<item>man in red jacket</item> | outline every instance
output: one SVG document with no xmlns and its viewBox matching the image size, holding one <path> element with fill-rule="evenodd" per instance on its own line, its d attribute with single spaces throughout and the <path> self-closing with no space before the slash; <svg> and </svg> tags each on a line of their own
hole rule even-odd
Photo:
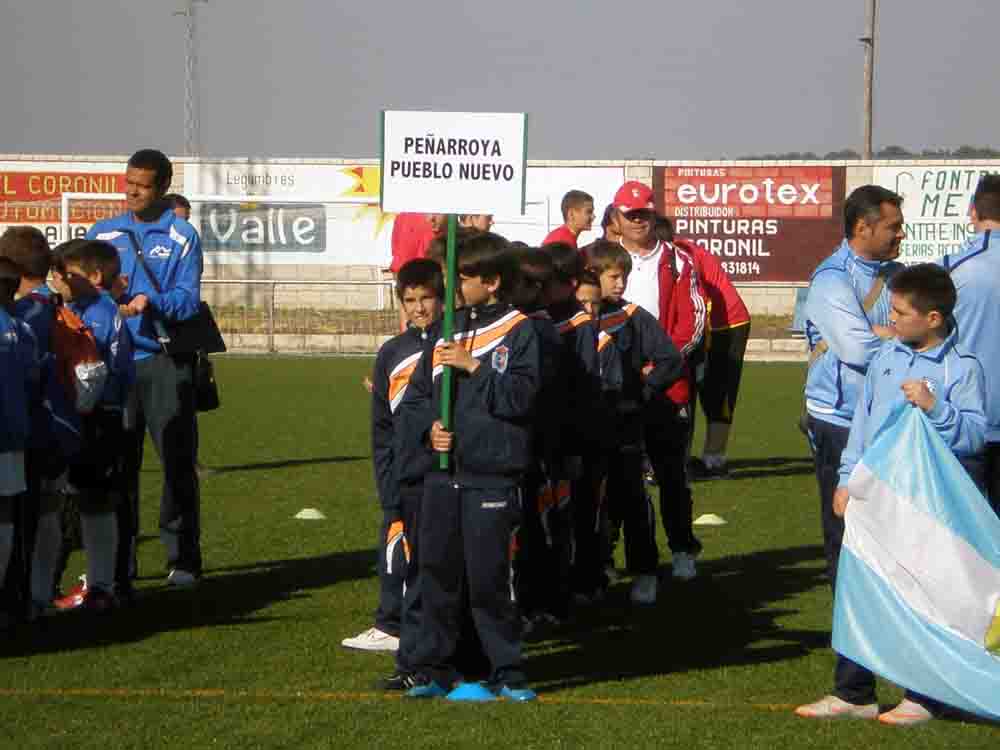
<svg viewBox="0 0 1000 750">
<path fill-rule="evenodd" d="M 700 289 L 694 260 L 688 251 L 657 238 L 655 231 L 656 213 L 652 190 L 642 182 L 628 181 L 617 191 L 613 204 L 620 215 L 621 245 L 630 253 L 632 265 L 625 296 L 654 315 L 682 355 L 687 359 L 700 344 L 706 325 L 706 308 Z M 673 555 L 672 565 L 674 578 L 689 581 L 697 575 L 695 559 L 702 546 L 693 533 L 692 517 L 693 507 L 687 469 L 691 424 L 689 400 L 692 385 L 690 371 L 686 365 L 684 375 L 664 393 L 652 393 L 644 411 L 644 434 L 646 449 L 660 488 L 662 520 Z"/>
</svg>

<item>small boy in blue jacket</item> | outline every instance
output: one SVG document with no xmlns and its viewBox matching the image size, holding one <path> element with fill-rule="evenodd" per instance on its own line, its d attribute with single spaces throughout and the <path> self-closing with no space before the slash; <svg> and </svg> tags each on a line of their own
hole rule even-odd
<svg viewBox="0 0 1000 750">
<path fill-rule="evenodd" d="M 37 377 L 37 357 L 34 337 L 29 327 L 11 315 L 15 293 L 20 285 L 20 271 L 17 265 L 8 258 L 0 257 L 0 584 L 5 579 L 14 544 L 15 499 L 26 491 L 25 470 L 24 462 L 30 422 L 29 415 L 29 394 Z M 16 618 L 16 612 L 0 613 L 0 627 L 7 628 Z"/>
<path fill-rule="evenodd" d="M 88 241 L 68 250 L 60 257 L 57 272 L 60 289 L 69 306 L 93 334 L 107 373 L 97 408 L 82 417 L 82 450 L 70 463 L 69 481 L 80 493 L 81 532 L 87 556 L 87 589 L 82 602 L 83 609 L 104 612 L 113 609 L 118 603 L 115 595 L 116 579 L 126 586 L 128 579 L 126 556 L 119 556 L 118 524 L 115 512 L 126 493 L 125 463 L 127 452 L 124 414 L 130 388 L 135 378 L 132 336 L 109 292 L 120 273 L 119 253 L 111 244 L 101 241 Z"/>
<path fill-rule="evenodd" d="M 957 297 L 954 284 L 945 269 L 932 264 L 919 264 L 897 272 L 890 281 L 890 322 L 896 337 L 883 343 L 870 362 L 851 425 L 847 446 L 842 453 L 838 486 L 833 496 L 833 512 L 842 518 L 849 502 L 848 478 L 887 417 L 904 401 L 922 410 L 979 487 L 985 492 L 986 389 L 983 369 L 977 358 L 957 344 L 957 332 L 952 316 Z M 877 719 L 886 724 L 911 725 L 930 720 L 939 707 L 933 700 L 908 691 L 904 700 L 893 709 L 880 715 L 876 698 L 874 674 L 848 658 L 838 655 L 833 693 L 811 704 L 798 707 L 796 713 L 807 718 L 849 718 Z"/>
</svg>

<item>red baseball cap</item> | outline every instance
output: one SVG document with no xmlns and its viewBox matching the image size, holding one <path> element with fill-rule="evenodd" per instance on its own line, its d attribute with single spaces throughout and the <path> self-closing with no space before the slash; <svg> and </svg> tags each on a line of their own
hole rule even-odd
<svg viewBox="0 0 1000 750">
<path fill-rule="evenodd" d="M 638 181 L 628 181 L 621 186 L 614 196 L 613 205 L 620 211 L 624 213 L 640 210 L 655 210 L 654 195 L 650 187 Z"/>
</svg>

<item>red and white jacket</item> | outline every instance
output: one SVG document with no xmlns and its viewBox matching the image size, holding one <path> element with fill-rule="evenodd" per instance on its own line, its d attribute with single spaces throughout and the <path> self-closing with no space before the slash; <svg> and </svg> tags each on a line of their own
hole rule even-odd
<svg viewBox="0 0 1000 750">
<path fill-rule="evenodd" d="M 685 359 L 685 374 L 668 389 L 665 394 L 674 404 L 685 405 L 689 402 L 691 384 L 691 372 L 686 360 L 701 342 L 706 329 L 707 309 L 700 285 L 690 240 L 676 239 L 672 244 L 665 243 L 658 266 L 659 296 L 659 322 Z"/>
</svg>

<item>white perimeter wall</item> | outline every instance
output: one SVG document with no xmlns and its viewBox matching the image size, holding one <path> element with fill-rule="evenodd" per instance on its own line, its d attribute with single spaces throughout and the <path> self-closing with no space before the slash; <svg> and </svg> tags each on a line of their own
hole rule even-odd
<svg viewBox="0 0 1000 750">
<path fill-rule="evenodd" d="M 978 171 L 1000 172 L 1000 161 L 949 161 L 945 162 L 902 161 L 794 162 L 798 166 L 822 165 L 846 167 L 846 194 L 864 184 L 879 183 L 903 194 L 913 258 L 941 253 L 942 242 L 935 243 L 935 237 L 962 218 Z M 217 192 L 235 196 L 251 192 L 258 194 L 287 194 L 290 203 L 296 201 L 296 194 L 315 194 L 330 185 L 308 175 L 338 174 L 337 195 L 353 189 L 359 195 L 377 195 L 378 186 L 371 183 L 372 168 L 378 168 L 377 159 L 218 159 L 175 157 L 173 191 L 182 193 Z M 631 178 L 651 184 L 657 167 L 695 165 L 774 167 L 790 164 L 786 162 L 624 161 L 529 161 L 529 171 L 534 174 L 535 194 L 529 177 L 529 206 L 525 217 L 498 217 L 497 230 L 514 239 L 541 241 L 534 236 L 559 223 L 559 198 L 570 187 L 579 187 L 593 193 L 599 210 L 609 201 L 617 181 Z M 379 221 L 377 210 L 359 220 L 372 223 L 378 231 L 368 231 L 367 240 L 350 237 L 340 242 L 350 253 L 333 263 L 320 262 L 315 254 L 274 255 L 265 262 L 236 253 L 222 253 L 206 262 L 206 278 L 230 279 L 325 280 L 375 280 L 383 278 L 391 226 L 375 226 Z M 0 155 L 0 229 L 15 223 L 49 224 L 53 222 L 23 220 L 24 213 L 15 215 L 10 207 L 30 205 L 20 201 L 26 182 L 17 183 L 18 172 L 107 173 L 116 164 L 123 169 L 128 155 L 18 155 Z M 758 283 L 738 285 L 753 315 L 790 315 L 794 308 L 796 289 L 804 285 Z M 298 175 L 298 186 L 259 185 L 248 188 L 237 179 L 227 186 L 226 175 L 279 174 L 284 173 Z M 363 286 L 337 294 L 346 295 L 337 305 L 368 306 L 374 293 Z M 302 292 L 298 302 L 307 307 L 319 301 L 320 292 Z M 368 243 L 354 251 L 352 242 Z"/>
</svg>

